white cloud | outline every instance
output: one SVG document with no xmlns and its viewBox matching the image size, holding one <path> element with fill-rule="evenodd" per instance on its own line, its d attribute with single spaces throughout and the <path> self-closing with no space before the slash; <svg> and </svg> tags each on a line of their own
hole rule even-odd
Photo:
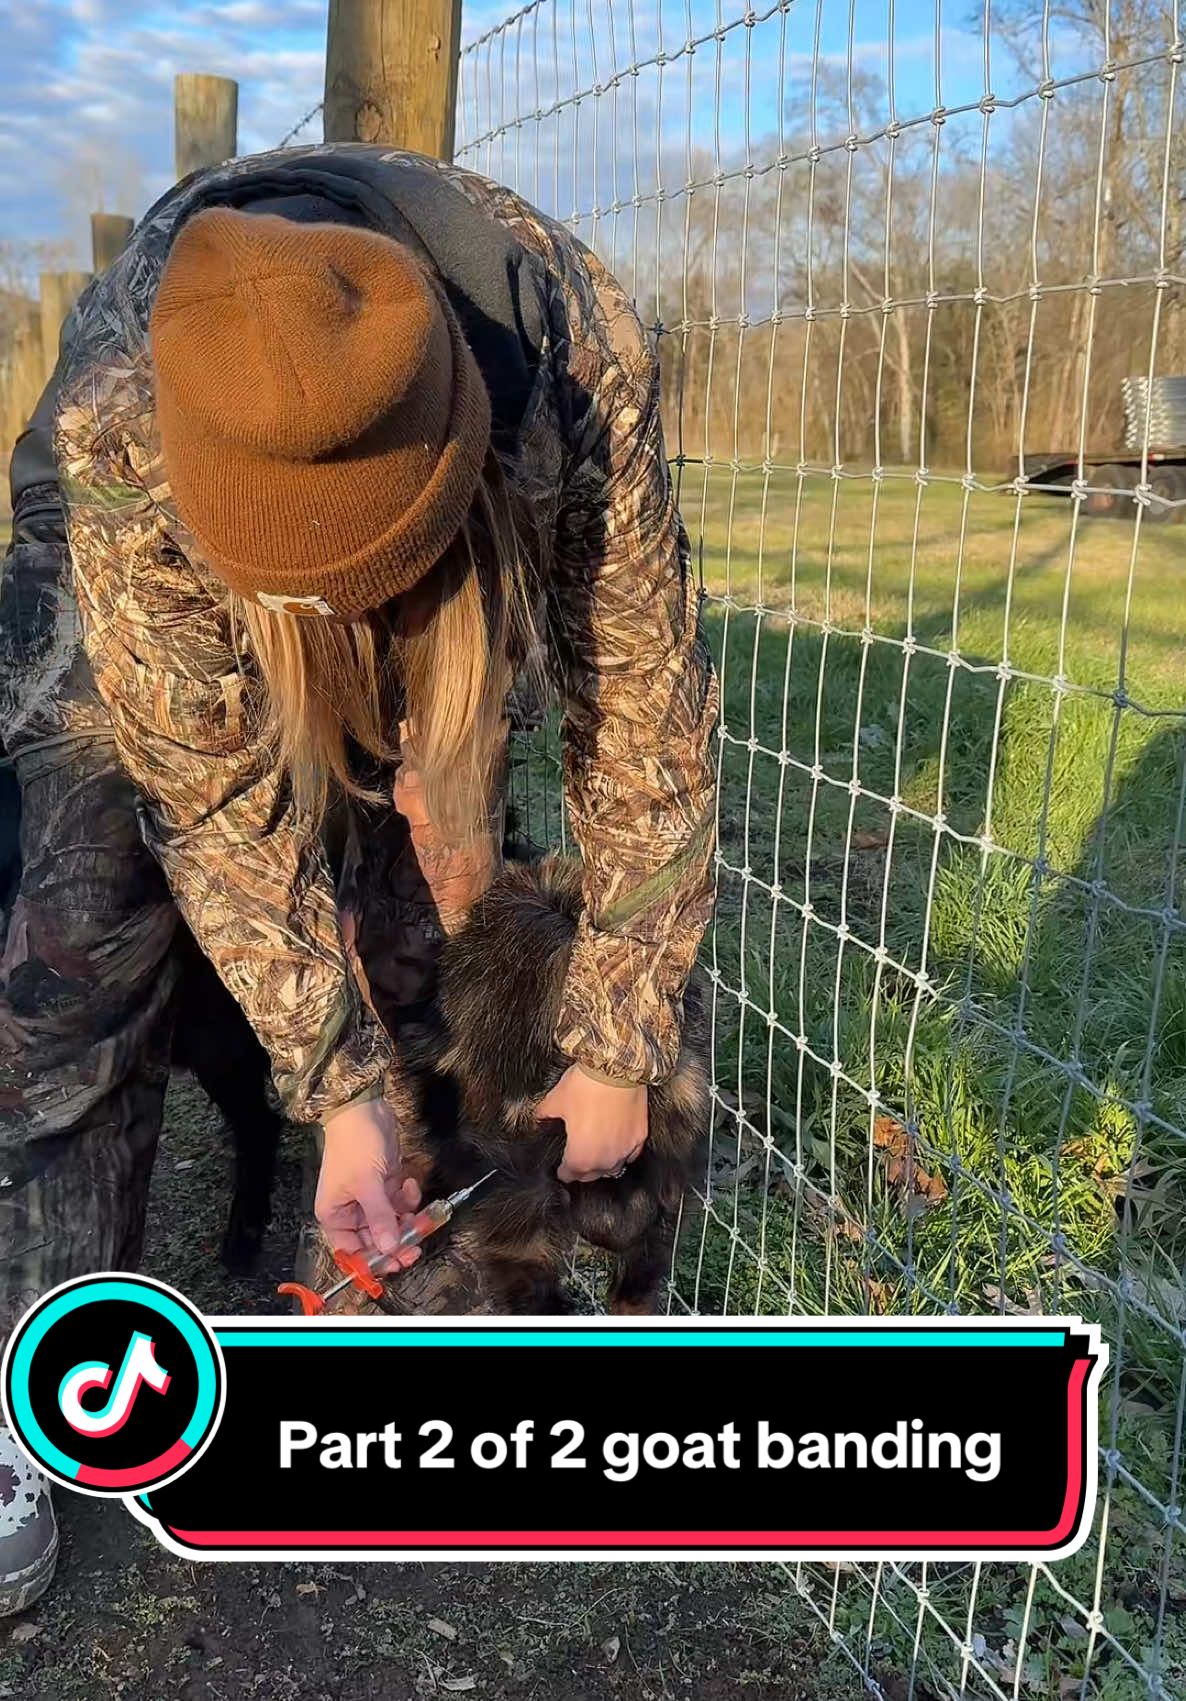
<svg viewBox="0 0 1186 1701">
<path fill-rule="evenodd" d="M 181 70 L 201 70 L 234 77 L 239 81 L 239 146 L 244 153 L 273 146 L 320 96 L 323 79 L 326 0 L 211 0 L 198 4 L 170 4 L 163 0 L 40 0 L 33 7 L 0 7 L 0 155 L 6 162 L 0 178 L 0 237 L 17 242 L 71 238 L 83 263 L 90 255 L 84 191 L 93 189 L 102 201 L 125 200 L 134 180 L 137 204 L 119 209 L 141 213 L 172 179 L 172 78 Z"/>
</svg>

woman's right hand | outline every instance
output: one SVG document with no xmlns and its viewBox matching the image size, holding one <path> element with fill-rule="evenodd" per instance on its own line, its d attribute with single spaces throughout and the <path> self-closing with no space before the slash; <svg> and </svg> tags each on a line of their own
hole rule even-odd
<svg viewBox="0 0 1186 1701">
<path fill-rule="evenodd" d="M 371 1256 L 378 1251 L 389 1256 L 385 1268 L 407 1267 L 419 1257 L 419 1248 L 398 1249 L 399 1239 L 420 1204 L 420 1189 L 415 1180 L 402 1175 L 397 1122 L 391 1107 L 382 1097 L 345 1106 L 324 1123 L 324 1147 L 315 1203 L 315 1215 L 332 1249 Z"/>
</svg>

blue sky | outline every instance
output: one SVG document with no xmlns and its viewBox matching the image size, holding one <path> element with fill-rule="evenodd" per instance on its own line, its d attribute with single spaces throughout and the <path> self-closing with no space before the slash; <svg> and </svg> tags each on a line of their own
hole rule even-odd
<svg viewBox="0 0 1186 1701">
<path fill-rule="evenodd" d="M 168 5 L 142 0 L 0 0 L 0 242 L 73 244 L 77 262 L 88 258 L 87 212 L 98 207 L 138 214 L 168 185 L 172 175 L 172 78 L 178 70 L 201 70 L 233 76 L 240 81 L 240 152 L 272 147 L 321 94 L 326 0 L 180 0 Z M 654 159 L 657 131 L 664 152 L 682 151 L 690 128 L 694 146 L 732 156 L 743 146 L 747 123 L 751 141 L 776 129 L 781 105 L 787 127 L 804 124 L 818 33 L 818 63 L 842 97 L 851 34 L 855 66 L 880 86 L 868 110 L 885 121 L 891 42 L 897 112 L 903 119 L 935 106 L 936 5 L 943 5 L 939 52 L 942 100 L 949 106 L 977 100 L 985 88 L 980 32 L 971 0 L 964 11 L 945 0 L 848 0 L 796 0 L 784 16 L 725 33 L 719 51 L 711 38 L 667 66 L 657 124 L 658 72 L 654 64 L 620 86 L 618 111 L 602 101 L 599 147 L 632 157 L 633 100 L 637 103 L 639 151 Z M 727 22 L 744 12 L 743 0 L 545 0 L 518 25 L 465 59 L 462 134 L 515 108 L 515 71 L 525 109 L 609 77 L 629 62 L 677 52 L 689 36 L 710 36 L 720 16 Z M 552 126 L 545 141 L 554 154 L 567 149 L 560 176 L 587 181 L 593 105 L 584 103 L 581 131 Z M 464 11 L 464 40 L 472 41 L 504 19 L 508 0 L 473 0 Z M 995 42 L 992 81 L 998 94 L 1010 92 L 1022 74 Z M 535 132 L 528 126 L 517 138 L 522 150 Z M 302 134 L 319 139 L 319 119 Z M 771 9 L 770 0 L 757 0 L 758 15 Z M 501 162 L 510 176 L 510 142 Z"/>
</svg>

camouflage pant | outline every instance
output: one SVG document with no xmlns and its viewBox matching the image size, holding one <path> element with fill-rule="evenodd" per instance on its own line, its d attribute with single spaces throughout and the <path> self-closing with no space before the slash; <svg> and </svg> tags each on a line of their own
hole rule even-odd
<svg viewBox="0 0 1186 1701">
<path fill-rule="evenodd" d="M 132 788 L 119 769 L 113 744 L 100 735 L 35 746 L 14 759 L 21 792 L 21 873 L 0 962 L 0 1338 L 23 1309 L 50 1286 L 86 1270 L 135 1267 L 141 1251 L 146 1198 L 168 1072 L 169 1011 L 177 976 L 172 955 L 177 916 L 162 874 L 141 841 Z"/>
</svg>

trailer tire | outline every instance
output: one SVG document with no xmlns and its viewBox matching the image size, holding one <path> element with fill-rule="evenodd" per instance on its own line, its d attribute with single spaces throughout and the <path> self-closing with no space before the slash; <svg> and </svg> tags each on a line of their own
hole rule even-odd
<svg viewBox="0 0 1186 1701">
<path fill-rule="evenodd" d="M 1138 481 L 1139 469 L 1120 463 L 1106 463 L 1092 469 L 1088 481 L 1088 493 L 1082 501 L 1083 514 L 1100 517 L 1131 518 L 1134 513 L 1134 505 L 1128 493 L 1134 489 Z"/>
<path fill-rule="evenodd" d="M 1186 518 L 1186 466 L 1174 464 L 1161 465 L 1149 468 L 1149 485 L 1154 498 L 1147 509 L 1146 518 L 1151 524 L 1182 523 Z M 1169 506 L 1169 504 L 1184 504 L 1181 506 Z"/>
</svg>

